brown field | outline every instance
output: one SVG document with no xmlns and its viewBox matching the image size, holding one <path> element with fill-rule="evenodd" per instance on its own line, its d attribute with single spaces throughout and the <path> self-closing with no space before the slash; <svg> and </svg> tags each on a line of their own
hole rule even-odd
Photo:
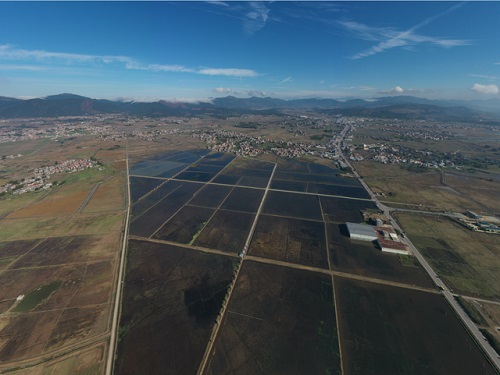
<svg viewBox="0 0 500 375">
<path fill-rule="evenodd" d="M 0 372 L 11 371 L 15 374 L 75 374 L 86 375 L 103 373 L 106 344 L 116 265 L 116 254 L 120 246 L 120 236 L 123 223 L 123 170 L 116 170 L 116 164 L 75 173 L 54 175 L 51 180 L 65 183 L 48 190 L 16 196 L 7 196 L 0 200 L 0 215 L 11 213 L 0 219 L 0 309 Z M 32 166 L 51 165 L 55 162 L 72 158 L 90 157 L 101 148 L 110 148 L 109 144 L 84 137 L 54 147 L 54 142 L 34 142 L 31 151 L 26 144 L 25 156 L 14 160 L 19 173 L 25 170 L 27 165 Z M 98 160 L 112 163 L 123 160 L 124 149 L 103 152 Z M 77 213 L 80 206 L 96 184 L 112 176 L 110 180 L 103 183 L 90 200 L 85 213 Z M 14 310 L 16 299 L 22 293 L 31 301 L 30 307 Z M 37 297 L 37 291 L 51 285 L 57 285 L 48 295 Z M 19 360 L 28 360 L 26 369 L 21 370 Z"/>
<path fill-rule="evenodd" d="M 83 191 L 81 192 L 77 192 L 66 194 L 63 196 L 52 196 L 32 205 L 14 212 L 6 218 L 19 218 L 62 215 L 70 215 L 76 212 L 90 191 Z"/>
<path fill-rule="evenodd" d="M 454 188 L 451 182 L 447 178 L 447 186 L 441 185 L 440 174 L 436 171 L 421 173 L 411 172 L 401 168 L 397 165 L 387 165 L 369 161 L 355 162 L 354 167 L 364 179 L 374 193 L 384 193 L 385 195 L 379 199 L 391 203 L 398 203 L 411 204 L 417 206 L 424 206 L 424 208 L 436 211 L 463 211 L 467 210 L 480 211 L 484 210 L 484 204 L 477 201 L 474 194 L 468 196 L 465 191 L 462 193 Z"/>
<path fill-rule="evenodd" d="M 85 213 L 90 213 L 115 210 L 124 208 L 125 192 L 124 180 L 121 176 L 117 176 L 101 184 L 95 192 L 83 211 Z"/>
<path fill-rule="evenodd" d="M 110 213 L 98 215 L 81 215 L 70 217 L 48 217 L 34 218 L 12 219 L 4 219 L 0 222 L 2 229 L 0 232 L 0 241 L 8 240 L 27 239 L 34 239 L 44 237 L 67 235 L 76 235 L 81 234 L 85 235 L 96 234 L 117 233 L 121 228 L 124 214 L 120 212 L 118 213 Z"/>
<path fill-rule="evenodd" d="M 415 245 L 430 262 L 433 267 L 452 290 L 468 295 L 500 298 L 500 249 L 498 242 L 499 237 L 492 234 L 472 232 L 450 219 L 419 215 L 413 215 L 398 213 L 396 217 L 405 232 Z"/>
<path fill-rule="evenodd" d="M 40 355 L 79 341 L 105 332 L 107 328 L 111 294 L 113 287 L 109 275 L 112 270 L 111 261 L 105 263 L 90 263 L 86 265 L 79 264 L 15 270 L 9 270 L 0 275 L 0 280 L 4 287 L 1 291 L 1 300 L 10 301 L 10 305 L 2 304 L 1 309 L 3 314 L 0 335 L 1 339 L 0 358 L 2 362 L 6 362 Z M 39 304 L 36 308 L 29 312 L 19 313 L 8 312 L 18 295 L 26 294 L 40 286 L 58 280 L 63 281 L 62 286 Z"/>
</svg>

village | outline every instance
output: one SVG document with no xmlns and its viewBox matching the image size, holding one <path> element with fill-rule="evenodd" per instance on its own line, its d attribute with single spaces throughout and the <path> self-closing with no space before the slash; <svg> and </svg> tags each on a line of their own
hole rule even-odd
<svg viewBox="0 0 500 375">
<path fill-rule="evenodd" d="M 72 173 L 95 167 L 99 163 L 94 159 L 86 159 L 73 159 L 57 162 L 51 166 L 44 166 L 33 170 L 34 176 L 29 178 L 24 178 L 20 180 L 11 181 L 1 186 L 0 187 L 0 196 L 9 193 L 17 195 L 39 190 L 46 190 L 57 184 L 57 182 L 49 182 L 51 175 L 62 173 Z"/>
</svg>

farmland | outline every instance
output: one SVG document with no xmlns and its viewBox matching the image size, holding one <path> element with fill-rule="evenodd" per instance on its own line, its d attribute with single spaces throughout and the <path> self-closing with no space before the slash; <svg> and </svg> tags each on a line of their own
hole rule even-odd
<svg viewBox="0 0 500 375">
<path fill-rule="evenodd" d="M 120 328 L 120 341 L 116 374 L 158 373 L 167 368 L 169 373 L 176 374 L 194 373 L 200 361 L 214 322 L 232 276 L 234 259 L 228 257 L 205 254 L 183 248 L 132 240 L 129 244 L 128 267 L 125 292 L 123 303 L 122 324 Z M 156 259 L 153 264 L 150 259 Z"/>
<path fill-rule="evenodd" d="M 25 368 L 25 373 L 103 373 L 104 363 L 115 278 L 116 259 L 124 217 L 124 195 L 125 185 L 123 169 L 117 168 L 116 159 L 123 158 L 123 150 L 100 152 L 104 148 L 110 148 L 105 142 L 83 137 L 62 147 L 55 147 L 48 140 L 22 143 L 20 151 L 27 155 L 13 161 L 10 172 L 15 176 L 26 170 L 26 165 L 49 165 L 55 161 L 102 154 L 103 166 L 70 174 L 60 173 L 52 178 L 60 182 L 48 190 L 31 192 L 16 197 L 7 195 L 1 199 L 0 264 L 1 299 L 0 336 L 0 371 L 15 368 Z"/>
<path fill-rule="evenodd" d="M 495 373 L 468 334 L 463 330 L 460 322 L 452 312 L 442 297 L 438 295 L 367 283 L 339 278 L 335 278 L 335 294 L 338 299 L 341 345 L 343 349 L 343 363 L 348 374 L 446 374 L 450 373 L 461 374 L 482 373 L 491 375 Z M 454 358 L 444 362 L 442 358 Z"/>
<path fill-rule="evenodd" d="M 372 243 L 350 239 L 344 222 L 366 223 L 364 213 L 381 214 L 375 203 L 350 170 L 327 158 L 318 158 L 320 151 L 294 159 L 268 154 L 252 157 L 210 151 L 200 137 L 204 125 L 234 130 L 235 119 L 193 119 L 183 119 L 181 132 L 151 140 L 136 130 L 149 121 L 144 119 L 122 126 L 129 142 L 121 141 L 89 136 L 54 143 L 48 140 L 20 143 L 23 156 L 9 164 L 7 174 L 19 178 L 28 166 L 52 165 L 58 160 L 93 157 L 100 166 L 76 173 L 54 175 L 51 181 L 59 181 L 51 189 L 0 197 L 0 370 L 20 374 L 104 374 L 114 307 L 120 306 L 114 367 L 115 374 L 141 373 L 216 374 L 312 373 L 339 374 L 444 374 L 495 373 L 491 366 L 415 258 L 382 252 Z M 498 339 L 498 247 L 495 236 L 469 232 L 446 218 L 401 212 L 392 213 L 453 293 L 458 293 L 486 319 L 482 326 Z M 457 208 L 494 212 L 498 178 L 488 172 L 446 171 L 444 183 L 439 172 L 416 173 L 394 166 L 364 161 L 354 165 L 389 207 L 438 211 Z M 295 133 L 280 127 L 282 118 L 261 116 L 266 126 L 237 129 L 246 134 L 275 134 L 293 141 L 326 138 L 322 129 L 309 129 L 307 134 Z M 116 276 L 123 242 L 125 264 L 121 305 L 115 305 Z M 130 192 L 130 226 L 124 228 L 128 188 Z M 128 182 L 124 177 L 127 158 L 130 174 Z"/>
<path fill-rule="evenodd" d="M 500 267 L 498 241 L 498 236 L 494 236 L 484 233 L 477 233 L 469 231 L 450 219 L 446 218 L 438 218 L 421 215 L 417 216 L 410 216 L 399 212 L 397 218 L 408 236 L 429 260 L 443 280 L 455 291 L 473 296 L 500 298 L 500 282 L 498 278 Z"/>
<path fill-rule="evenodd" d="M 237 374 L 276 373 L 298 374 L 309 373 L 349 374 L 380 373 L 431 373 L 442 374 L 480 371 L 493 374 L 494 370 L 464 329 L 420 265 L 412 258 L 382 252 L 371 243 L 349 239 L 344 222 L 364 222 L 364 210 L 377 211 L 377 207 L 356 179 L 340 176 L 338 170 L 328 165 L 277 158 L 228 158 L 220 153 L 187 152 L 178 150 L 157 159 L 139 161 L 149 175 L 154 171 L 156 180 L 140 175 L 141 169 L 132 166 L 131 190 L 133 201 L 117 359 L 115 363 L 115 373 L 156 372 L 167 367 L 170 373 Z M 158 160 L 168 159 L 168 163 L 177 162 L 188 154 L 192 164 L 165 178 L 166 164 L 160 167 Z M 433 344 L 426 348 L 427 336 L 414 337 L 418 332 L 425 332 Z M 449 366 L 444 364 L 450 356 L 462 358 Z M 454 343 L 446 344 L 451 336 Z"/>
</svg>

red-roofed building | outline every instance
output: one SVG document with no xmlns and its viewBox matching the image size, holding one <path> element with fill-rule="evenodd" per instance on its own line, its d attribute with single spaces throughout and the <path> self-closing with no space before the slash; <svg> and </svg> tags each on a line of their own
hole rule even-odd
<svg viewBox="0 0 500 375">
<path fill-rule="evenodd" d="M 395 253 L 405 255 L 410 255 L 410 251 L 404 243 L 399 240 L 397 234 L 392 226 L 383 226 L 379 227 L 374 227 L 375 232 L 377 235 L 377 243 L 383 252 Z"/>
</svg>

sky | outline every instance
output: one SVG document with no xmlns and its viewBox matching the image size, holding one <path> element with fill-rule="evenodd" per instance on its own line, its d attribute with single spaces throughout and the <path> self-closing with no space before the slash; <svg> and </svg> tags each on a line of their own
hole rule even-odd
<svg viewBox="0 0 500 375">
<path fill-rule="evenodd" d="M 230 95 L 239 97 L 264 96 L 279 98 L 372 98 L 390 95 L 408 95 L 438 99 L 477 99 L 500 98 L 500 2 L 380 2 L 376 1 L 312 2 L 235 2 L 231 1 L 185 2 L 6 2 L 0 1 L 0 96 L 27 98 L 70 93 L 96 98 L 148 101 L 161 99 L 195 101 Z"/>
</svg>

